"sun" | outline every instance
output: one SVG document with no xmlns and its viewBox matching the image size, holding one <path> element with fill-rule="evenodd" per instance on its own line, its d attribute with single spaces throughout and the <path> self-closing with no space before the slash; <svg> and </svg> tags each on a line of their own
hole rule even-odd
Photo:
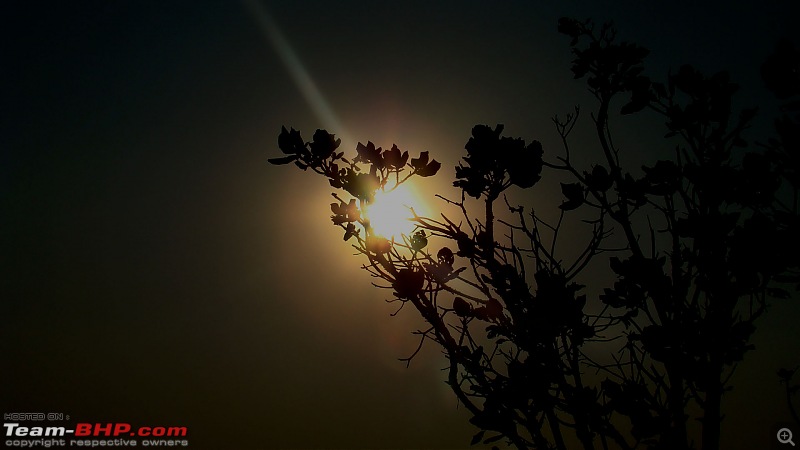
<svg viewBox="0 0 800 450">
<path fill-rule="evenodd" d="M 409 220 L 413 215 L 411 208 L 420 216 L 425 216 L 429 213 L 424 203 L 414 188 L 407 182 L 388 192 L 377 191 L 374 202 L 365 208 L 365 212 L 375 234 L 390 239 L 394 238 L 399 239 L 402 234 L 410 235 L 414 228 L 414 223 Z"/>
</svg>

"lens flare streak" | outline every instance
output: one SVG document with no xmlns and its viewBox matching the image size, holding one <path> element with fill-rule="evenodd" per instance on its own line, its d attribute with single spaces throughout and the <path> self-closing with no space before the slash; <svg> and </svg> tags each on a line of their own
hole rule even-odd
<svg viewBox="0 0 800 450">
<path fill-rule="evenodd" d="M 265 37 L 277 53 L 287 71 L 316 116 L 329 131 L 338 135 L 344 143 L 349 143 L 349 137 L 334 111 L 303 64 L 299 57 L 263 4 L 258 0 L 242 0 L 244 7 L 252 16 L 260 28 Z"/>
</svg>

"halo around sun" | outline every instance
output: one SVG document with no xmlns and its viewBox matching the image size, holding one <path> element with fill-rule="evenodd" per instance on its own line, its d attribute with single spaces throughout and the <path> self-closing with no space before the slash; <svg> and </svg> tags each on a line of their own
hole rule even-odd
<svg viewBox="0 0 800 450">
<path fill-rule="evenodd" d="M 365 208 L 366 216 L 369 220 L 374 233 L 389 239 L 400 239 L 401 234 L 410 235 L 414 228 L 414 223 L 409 220 L 413 215 L 411 208 L 420 216 L 428 216 L 428 211 L 426 205 L 413 187 L 407 182 L 390 191 L 384 192 L 378 191 L 373 202 Z"/>
</svg>

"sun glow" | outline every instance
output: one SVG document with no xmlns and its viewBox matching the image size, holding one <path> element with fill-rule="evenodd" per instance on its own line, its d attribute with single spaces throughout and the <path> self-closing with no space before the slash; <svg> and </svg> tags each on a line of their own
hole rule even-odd
<svg viewBox="0 0 800 450">
<path fill-rule="evenodd" d="M 375 234 L 391 239 L 400 239 L 402 234 L 410 235 L 414 228 L 414 223 L 408 219 L 414 216 L 411 210 L 412 207 L 418 216 L 428 216 L 427 208 L 414 188 L 405 182 L 390 192 L 377 191 L 374 202 L 366 208 L 365 212 Z"/>
</svg>

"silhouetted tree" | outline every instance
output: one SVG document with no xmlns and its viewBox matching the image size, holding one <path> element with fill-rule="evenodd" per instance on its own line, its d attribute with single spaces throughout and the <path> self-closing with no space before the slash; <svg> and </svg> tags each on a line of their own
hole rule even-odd
<svg viewBox="0 0 800 450">
<path fill-rule="evenodd" d="M 792 102 L 777 124 L 777 137 L 755 146 L 742 136 L 756 113 L 754 108 L 735 113 L 730 102 L 737 87 L 724 71 L 709 77 L 686 65 L 659 84 L 643 75 L 643 61 L 649 52 L 636 44 L 617 41 L 613 27 L 562 18 L 558 30 L 571 38 L 574 78 L 584 78 L 597 103 L 591 115 L 599 150 L 595 164 L 581 168 L 574 159 L 570 135 L 581 110 L 552 120 L 563 144 L 558 156 L 545 161 L 541 143 L 503 136 L 503 126 L 476 125 L 465 147 L 466 155 L 456 169 L 454 186 L 461 189 L 460 199 L 442 199 L 460 210 L 461 218 L 413 216 L 417 231 L 397 242 L 375 235 L 363 211 L 378 189 L 390 190 L 414 176 L 433 176 L 441 166 L 425 152 L 410 160 L 407 152 L 359 144 L 354 159 L 337 152 L 341 140 L 321 129 L 306 143 L 298 131 L 282 129 L 277 143 L 285 156 L 270 161 L 276 164 L 291 163 L 329 178 L 330 185 L 350 195 L 331 204 L 332 220 L 367 261 L 363 268 L 393 288 L 394 301 L 414 306 L 429 327 L 416 333 L 440 346 L 449 361 L 448 384 L 473 416 L 471 422 L 480 429 L 471 442 L 506 442 L 519 448 L 566 449 L 575 439 L 585 448 L 718 449 L 722 416 L 721 401 L 733 371 L 748 350 L 757 319 L 766 311 L 768 298 L 788 298 L 788 288 L 798 283 L 798 143 L 797 104 Z M 675 154 L 632 171 L 624 166 L 611 135 L 610 118 L 622 97 L 622 116 L 649 109 L 662 117 Z M 534 190 L 543 172 L 571 178 L 560 185 L 564 198 L 554 224 L 527 207 L 510 204 L 504 193 L 513 187 Z M 764 79 L 781 99 L 798 94 L 797 51 L 783 43 L 764 66 Z M 582 250 L 570 258 L 555 252 L 560 230 L 572 219 L 589 227 Z M 588 292 L 578 277 L 599 264 L 610 268 L 607 287 Z M 701 442 L 686 429 L 692 416 L 702 422 Z M 792 371 L 781 372 L 790 398 Z M 472 214 L 470 196 L 483 204 L 479 214 Z"/>
</svg>

